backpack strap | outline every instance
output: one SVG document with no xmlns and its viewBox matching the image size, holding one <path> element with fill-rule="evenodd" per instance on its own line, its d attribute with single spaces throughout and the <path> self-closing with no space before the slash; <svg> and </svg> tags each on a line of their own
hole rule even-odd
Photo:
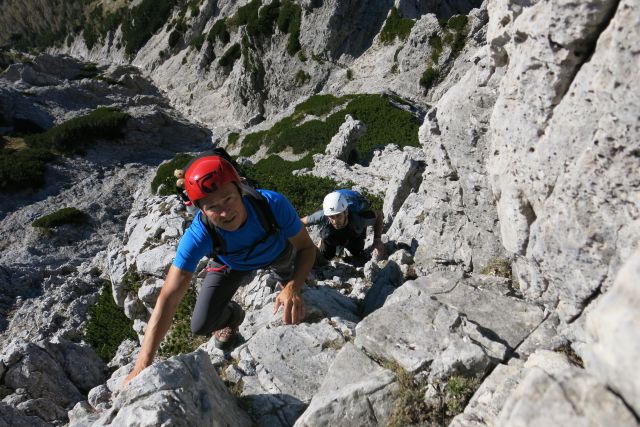
<svg viewBox="0 0 640 427">
<path fill-rule="evenodd" d="M 270 206 L 265 198 L 253 188 L 245 187 L 244 189 L 248 195 L 247 199 L 255 211 L 262 226 L 265 231 L 263 237 L 255 241 L 250 247 L 245 257 L 245 261 L 249 258 L 255 247 L 264 242 L 272 235 L 276 234 L 280 229 Z M 217 231 L 215 226 L 211 222 L 205 215 L 201 215 L 204 225 L 211 237 L 212 241 L 213 251 L 208 257 L 213 258 L 218 254 L 225 256 L 227 254 L 226 247 L 224 240 Z"/>
</svg>

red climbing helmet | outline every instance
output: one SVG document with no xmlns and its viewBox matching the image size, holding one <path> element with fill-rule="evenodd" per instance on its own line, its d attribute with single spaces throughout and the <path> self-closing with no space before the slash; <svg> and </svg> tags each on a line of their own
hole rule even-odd
<svg viewBox="0 0 640 427">
<path fill-rule="evenodd" d="M 194 160 L 188 167 L 185 173 L 185 189 L 190 200 L 195 203 L 199 200 L 214 192 L 226 183 L 233 182 L 240 183 L 240 178 L 234 167 L 226 160 L 218 156 L 206 156 Z"/>
</svg>

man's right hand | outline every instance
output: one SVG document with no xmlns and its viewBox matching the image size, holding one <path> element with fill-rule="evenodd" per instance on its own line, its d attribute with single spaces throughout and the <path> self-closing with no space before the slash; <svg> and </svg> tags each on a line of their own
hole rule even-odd
<svg viewBox="0 0 640 427">
<path fill-rule="evenodd" d="M 128 385 L 130 381 L 142 372 L 148 365 L 141 363 L 140 359 L 138 359 L 135 364 L 133 369 L 129 374 L 123 381 L 122 384 L 122 388 L 124 388 Z"/>
</svg>

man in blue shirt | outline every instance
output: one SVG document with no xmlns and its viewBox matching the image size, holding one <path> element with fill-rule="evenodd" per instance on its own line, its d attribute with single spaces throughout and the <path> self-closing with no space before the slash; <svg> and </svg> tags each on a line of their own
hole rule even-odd
<svg viewBox="0 0 640 427">
<path fill-rule="evenodd" d="M 197 265 L 202 257 L 212 255 L 203 284 L 198 296 L 191 323 L 192 333 L 209 336 L 213 331 L 217 347 L 222 348 L 233 342 L 237 329 L 244 319 L 244 312 L 240 306 L 231 300 L 243 279 L 259 268 L 271 268 L 284 287 L 275 300 L 274 314 L 282 305 L 284 324 L 298 324 L 304 318 L 304 305 L 300 291 L 314 263 L 315 247 L 295 210 L 286 198 L 278 193 L 266 190 L 254 190 L 243 184 L 232 164 L 218 156 L 207 156 L 196 159 L 185 172 L 185 191 L 199 211 L 179 243 L 176 256 L 166 278 L 145 332 L 144 340 L 133 370 L 125 380 L 126 384 L 153 362 L 154 356 L 170 326 L 178 304 L 188 289 Z M 266 229 L 257 203 L 251 197 L 262 197 L 271 211 L 276 227 L 272 230 Z"/>
</svg>

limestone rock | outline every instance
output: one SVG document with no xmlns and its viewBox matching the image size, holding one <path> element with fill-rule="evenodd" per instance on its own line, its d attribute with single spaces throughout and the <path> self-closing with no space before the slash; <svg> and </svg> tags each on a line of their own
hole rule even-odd
<svg viewBox="0 0 640 427">
<path fill-rule="evenodd" d="M 322 384 L 305 411 L 296 422 L 295 426 L 344 425 L 376 426 L 385 424 L 391 412 L 393 400 L 392 395 L 397 386 L 395 382 L 395 375 L 390 371 L 379 366 L 360 351 L 352 343 L 347 343 L 337 355 L 327 373 Z"/>
<path fill-rule="evenodd" d="M 86 425 L 87 420 L 96 426 L 108 425 L 119 426 L 151 426 L 166 423 L 183 426 L 194 425 L 204 425 L 221 426 L 230 425 L 247 426 L 251 425 L 250 419 L 238 406 L 216 373 L 207 354 L 202 351 L 175 357 L 153 365 L 145 370 L 114 397 L 110 408 L 100 413 L 98 418 L 93 415 L 88 415 L 88 419 L 78 410 L 79 417 L 71 417 L 69 426 Z"/>
<path fill-rule="evenodd" d="M 349 115 L 347 115 L 344 122 L 340 127 L 337 134 L 333 136 L 325 150 L 325 154 L 346 162 L 355 157 L 354 154 L 355 146 L 358 140 L 366 131 L 366 126 L 361 121 L 355 120 Z"/>
<path fill-rule="evenodd" d="M 640 317 L 638 309 L 640 305 L 640 290 L 638 286 L 640 279 L 640 252 L 636 251 L 626 262 L 618 274 L 614 284 L 607 294 L 598 300 L 594 309 L 587 314 L 587 330 L 592 340 L 585 354 L 586 367 L 617 393 L 636 413 L 640 413 L 640 380 L 634 375 L 628 375 L 635 370 L 635 355 L 640 354 L 640 341 L 638 336 L 640 329 Z"/>
</svg>

